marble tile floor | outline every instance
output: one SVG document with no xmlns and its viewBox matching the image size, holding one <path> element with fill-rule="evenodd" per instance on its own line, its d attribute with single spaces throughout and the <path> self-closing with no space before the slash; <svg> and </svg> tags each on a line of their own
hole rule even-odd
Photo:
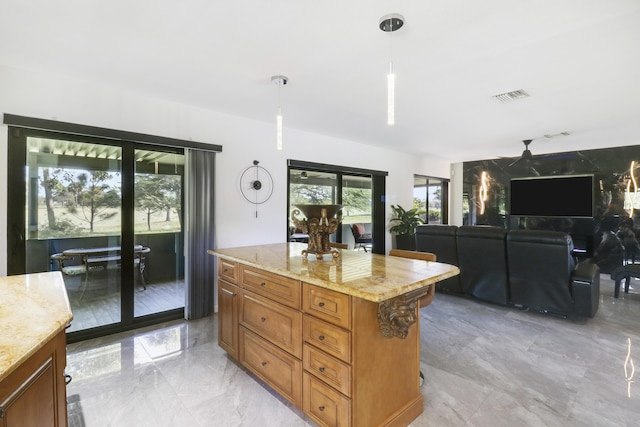
<svg viewBox="0 0 640 427">
<path fill-rule="evenodd" d="M 613 299 L 613 283 L 607 275 L 602 275 L 600 308 L 595 318 L 579 322 L 491 305 L 453 296 L 437 294 L 434 303 L 421 311 L 421 359 L 426 381 L 422 388 L 425 401 L 423 414 L 412 423 L 411 427 L 434 426 L 563 426 L 640 426 L 640 384 L 635 384 L 634 365 L 640 361 L 640 282 L 634 280 L 629 294 L 622 293 L 619 300 Z M 311 426 L 315 424 L 228 358 L 217 345 L 216 315 L 195 321 L 179 321 L 69 345 L 67 372 L 74 378 L 68 387 L 69 426 L 74 427 L 116 426 L 120 427 Z"/>
</svg>

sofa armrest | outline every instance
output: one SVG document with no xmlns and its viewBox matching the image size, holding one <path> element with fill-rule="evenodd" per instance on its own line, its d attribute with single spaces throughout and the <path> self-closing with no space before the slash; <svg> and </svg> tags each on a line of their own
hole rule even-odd
<svg viewBox="0 0 640 427">
<path fill-rule="evenodd" d="M 600 273 L 598 265 L 589 261 L 583 261 L 576 266 L 571 278 L 571 288 L 574 301 L 576 315 L 588 317 L 593 317 L 598 310 L 600 289 Z"/>
</svg>

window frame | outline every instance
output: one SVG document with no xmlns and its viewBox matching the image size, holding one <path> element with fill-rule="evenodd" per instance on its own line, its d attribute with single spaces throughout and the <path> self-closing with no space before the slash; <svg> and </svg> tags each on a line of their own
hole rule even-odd
<svg viewBox="0 0 640 427">
<path fill-rule="evenodd" d="M 429 193 L 428 188 L 436 183 L 430 184 L 431 180 L 440 182 L 440 189 L 441 193 L 440 197 L 441 201 L 441 208 L 440 212 L 441 218 L 441 224 L 448 225 L 449 211 L 449 189 L 450 179 L 417 174 L 414 174 L 414 178 L 413 191 L 417 188 L 424 187 L 425 189 L 425 213 L 424 218 L 425 224 L 429 224 Z M 424 182 L 416 186 L 416 180 L 424 178 Z"/>
<path fill-rule="evenodd" d="M 386 178 L 389 172 L 344 166 L 318 163 L 288 159 L 287 162 L 287 200 L 286 202 L 287 210 L 290 205 L 290 173 L 291 169 L 330 173 L 335 173 L 337 176 L 337 184 L 339 189 L 339 193 L 337 197 L 337 203 L 342 203 L 342 176 L 345 175 L 370 177 L 372 181 L 372 205 L 371 209 L 372 231 L 373 242 L 372 249 L 373 253 L 386 254 L 386 221 L 385 206 Z M 285 241 L 287 241 L 289 235 L 288 222 L 287 220 L 286 234 Z M 290 212 L 287 212 L 285 217 L 289 218 Z"/>
</svg>

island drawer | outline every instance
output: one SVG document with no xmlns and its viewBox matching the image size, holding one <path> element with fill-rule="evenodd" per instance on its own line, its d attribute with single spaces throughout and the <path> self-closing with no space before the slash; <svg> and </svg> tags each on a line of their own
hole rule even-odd
<svg viewBox="0 0 640 427">
<path fill-rule="evenodd" d="M 349 330 L 351 326 L 351 297 L 345 294 L 303 282 L 303 311 L 326 321 L 342 327 Z"/>
<path fill-rule="evenodd" d="M 248 369 L 257 375 L 284 397 L 293 403 L 297 408 L 301 409 L 302 394 L 301 396 L 302 364 L 299 360 L 241 326 L 240 331 L 239 348 L 240 362 Z"/>
<path fill-rule="evenodd" d="M 218 271 L 219 277 L 227 280 L 233 283 L 237 283 L 238 275 L 238 263 L 219 258 L 218 263 Z"/>
<path fill-rule="evenodd" d="M 302 354 L 302 341 L 301 337 L 302 317 L 302 313 L 245 290 L 241 290 L 239 323 L 281 348 L 300 358 Z"/>
<path fill-rule="evenodd" d="M 347 363 L 351 363 L 351 332 L 305 314 L 303 318 L 303 333 L 304 341 L 330 354 Z"/>
<path fill-rule="evenodd" d="M 282 276 L 262 270 L 246 266 L 241 266 L 240 270 L 241 274 L 241 286 L 258 294 L 274 300 L 293 308 L 300 309 L 301 301 L 301 286 L 300 281 Z"/>
<path fill-rule="evenodd" d="M 349 426 L 351 415 L 351 402 L 350 400 L 308 373 L 303 372 L 303 411 L 306 414 L 321 426 Z"/>
<path fill-rule="evenodd" d="M 309 345 L 303 344 L 303 368 L 308 372 L 320 379 L 346 396 L 351 397 L 351 369 L 350 365 Z"/>
</svg>

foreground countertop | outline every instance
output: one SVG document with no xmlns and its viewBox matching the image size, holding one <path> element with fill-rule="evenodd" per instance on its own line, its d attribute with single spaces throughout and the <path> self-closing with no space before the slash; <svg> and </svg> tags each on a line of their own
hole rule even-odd
<svg viewBox="0 0 640 427">
<path fill-rule="evenodd" d="M 208 253 L 222 258 L 258 268 L 374 302 L 380 302 L 427 286 L 460 273 L 458 267 L 443 263 L 409 259 L 349 250 L 339 250 L 341 256 L 335 259 L 325 254 L 322 260 L 317 260 L 314 254 L 309 254 L 308 259 L 303 258 L 300 252 L 308 247 L 305 243 L 280 243 L 273 244 L 221 249 L 210 249 Z"/>
<path fill-rule="evenodd" d="M 68 326 L 73 318 L 63 278 L 60 272 L 47 272 L 34 274 L 0 277 L 0 382 L 4 379 L 46 343 Z"/>
</svg>

